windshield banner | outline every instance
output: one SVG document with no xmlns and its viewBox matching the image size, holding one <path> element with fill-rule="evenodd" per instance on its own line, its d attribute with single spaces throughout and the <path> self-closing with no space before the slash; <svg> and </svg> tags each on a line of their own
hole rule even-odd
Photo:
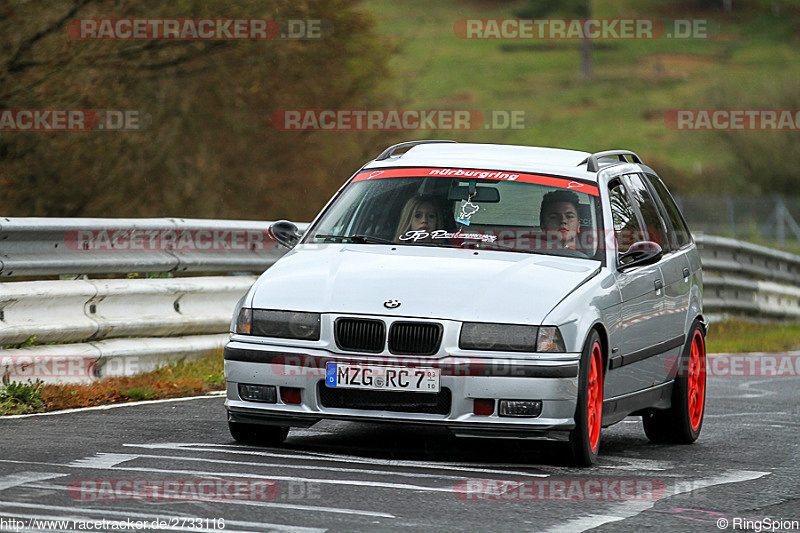
<svg viewBox="0 0 800 533">
<path fill-rule="evenodd" d="M 498 180 L 542 185 L 572 190 L 595 196 L 600 195 L 597 186 L 564 178 L 525 173 L 505 171 L 469 169 L 435 168 L 400 168 L 402 169 L 366 170 L 360 172 L 353 178 L 353 182 L 381 179 L 405 177 L 437 177 L 466 178 L 489 180 Z"/>
</svg>

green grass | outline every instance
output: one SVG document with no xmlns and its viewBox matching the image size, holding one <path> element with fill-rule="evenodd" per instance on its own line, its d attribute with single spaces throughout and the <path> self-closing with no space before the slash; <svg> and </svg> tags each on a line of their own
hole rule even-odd
<svg viewBox="0 0 800 533">
<path fill-rule="evenodd" d="M 154 389 L 146 387 L 133 387 L 123 392 L 124 396 L 133 401 L 137 401 L 148 400 L 154 399 L 157 395 L 157 393 Z"/>
<path fill-rule="evenodd" d="M 0 414 L 8 412 L 21 413 L 33 412 L 39 409 L 43 406 L 41 395 L 42 382 L 39 381 L 33 382 L 29 380 L 25 383 L 12 381 L 0 387 Z"/>
<path fill-rule="evenodd" d="M 777 352 L 781 352 L 800 349 L 800 324 L 762 324 L 733 320 L 729 320 L 712 324 L 706 342 L 707 353 Z"/>
<path fill-rule="evenodd" d="M 184 362 L 176 362 L 149 372 L 129 377 L 110 377 L 100 379 L 88 384 L 71 384 L 57 385 L 38 382 L 18 383 L 12 382 L 0 386 L 0 415 L 9 415 L 42 412 L 123 402 L 201 395 L 210 391 L 224 390 L 223 359 L 221 351 L 201 358 Z"/>
<path fill-rule="evenodd" d="M 511 17 L 521 3 L 454 0 L 422 1 L 366 0 L 363 5 L 378 19 L 381 33 L 391 39 L 395 52 L 391 64 L 396 76 L 394 83 L 405 100 L 404 105 L 413 108 L 439 108 L 524 110 L 531 119 L 522 130 L 478 130 L 466 132 L 429 132 L 429 136 L 450 137 L 465 141 L 551 146 L 587 150 L 618 148 L 633 149 L 660 170 L 678 193 L 706 190 L 709 184 L 701 178 L 711 170 L 724 177 L 726 168 L 734 161 L 729 149 L 711 132 L 677 132 L 664 125 L 663 112 L 670 109 L 711 107 L 706 103 L 719 83 L 736 88 L 748 81 L 775 78 L 797 64 L 797 41 L 790 22 L 766 16 L 750 17 L 738 6 L 733 17 L 724 18 L 721 12 L 694 14 L 716 20 L 720 31 L 713 39 L 600 41 L 593 55 L 595 78 L 589 84 L 579 80 L 579 45 L 578 41 L 468 40 L 456 38 L 452 26 L 457 19 Z M 640 2 L 610 1 L 596 4 L 595 17 L 689 17 L 693 14 L 641 12 Z"/>
</svg>

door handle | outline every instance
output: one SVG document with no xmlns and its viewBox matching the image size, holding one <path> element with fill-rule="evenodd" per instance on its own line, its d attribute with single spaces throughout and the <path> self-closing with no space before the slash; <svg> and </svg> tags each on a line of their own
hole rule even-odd
<svg viewBox="0 0 800 533">
<path fill-rule="evenodd" d="M 690 272 L 689 268 L 684 268 L 683 271 L 683 277 L 685 278 L 689 278 L 690 274 Z"/>
<path fill-rule="evenodd" d="M 662 280 L 658 279 L 654 280 L 654 286 L 656 291 L 661 291 L 659 290 L 663 289 L 663 284 Z"/>
</svg>

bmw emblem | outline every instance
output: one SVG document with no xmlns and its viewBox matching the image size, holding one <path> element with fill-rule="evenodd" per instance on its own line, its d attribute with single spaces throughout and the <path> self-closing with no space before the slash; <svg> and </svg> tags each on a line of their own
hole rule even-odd
<svg viewBox="0 0 800 533">
<path fill-rule="evenodd" d="M 400 306 L 401 302 L 399 300 L 391 299 L 393 300 L 388 300 L 383 303 L 384 307 L 385 307 L 389 309 L 394 309 Z"/>
</svg>

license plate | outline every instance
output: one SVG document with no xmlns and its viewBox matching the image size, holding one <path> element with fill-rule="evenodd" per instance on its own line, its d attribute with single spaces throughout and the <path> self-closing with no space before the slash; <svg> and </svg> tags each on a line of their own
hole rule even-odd
<svg viewBox="0 0 800 533">
<path fill-rule="evenodd" d="M 326 366 L 326 386 L 330 387 L 393 391 L 433 392 L 440 392 L 440 370 L 436 368 L 422 368 L 387 366 L 348 364 L 328 362 Z"/>
</svg>

